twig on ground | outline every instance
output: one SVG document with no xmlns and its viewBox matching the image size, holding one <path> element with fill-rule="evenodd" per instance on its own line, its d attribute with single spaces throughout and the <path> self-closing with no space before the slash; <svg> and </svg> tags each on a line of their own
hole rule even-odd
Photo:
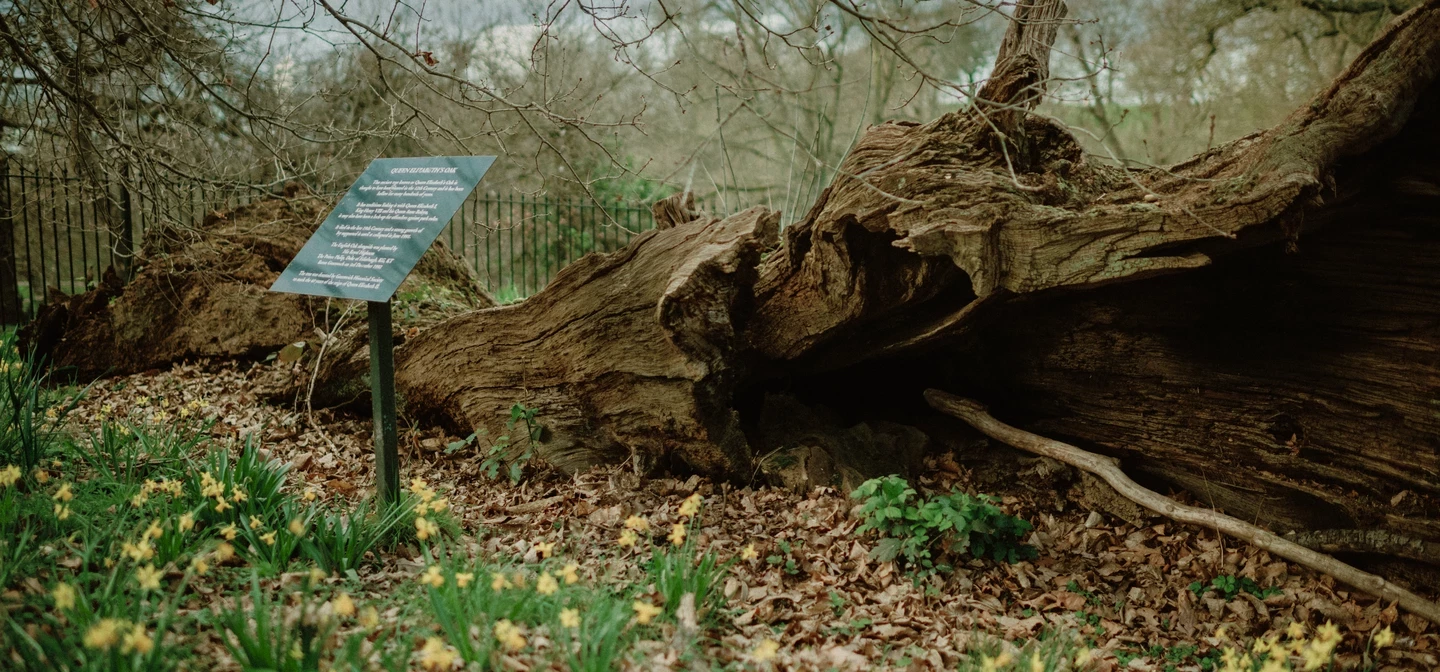
<svg viewBox="0 0 1440 672">
<path fill-rule="evenodd" d="M 1254 525 L 1217 512 L 1184 505 L 1139 485 L 1128 477 L 1113 459 L 1004 424 L 989 414 L 986 407 L 976 402 L 933 389 L 924 392 L 926 400 L 933 408 L 964 421 L 988 436 L 1016 448 L 1055 459 L 1100 477 L 1123 496 L 1157 513 L 1179 522 L 1209 527 L 1308 568 L 1328 575 L 1377 597 L 1396 602 L 1398 606 L 1440 625 L 1440 605 L 1393 584 L 1383 578 L 1363 571 L 1322 553 L 1311 550 Z"/>
</svg>

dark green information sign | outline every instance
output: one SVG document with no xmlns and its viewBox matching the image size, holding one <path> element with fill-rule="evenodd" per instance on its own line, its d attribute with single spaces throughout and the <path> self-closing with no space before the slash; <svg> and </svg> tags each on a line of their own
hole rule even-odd
<svg viewBox="0 0 1440 672">
<path fill-rule="evenodd" d="M 493 163 L 494 156 L 374 159 L 272 286 L 271 291 L 381 302 L 388 301 Z"/>
<path fill-rule="evenodd" d="M 376 488 L 384 502 L 399 503 L 399 467 L 390 298 L 494 162 L 494 156 L 377 159 L 371 163 L 272 286 L 271 291 L 367 301 L 376 464 Z"/>
</svg>

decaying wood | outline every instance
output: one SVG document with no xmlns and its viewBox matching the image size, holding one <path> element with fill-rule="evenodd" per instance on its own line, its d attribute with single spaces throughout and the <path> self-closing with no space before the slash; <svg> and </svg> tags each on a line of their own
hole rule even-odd
<svg viewBox="0 0 1440 672">
<path fill-rule="evenodd" d="M 545 428 L 543 458 L 565 469 L 580 469 L 601 461 L 635 459 L 647 470 L 659 459 L 676 459 L 694 470 L 719 475 L 750 472 L 752 457 L 730 400 L 742 373 L 740 331 L 754 305 L 751 290 L 762 250 L 774 245 L 779 215 L 761 207 L 725 219 L 705 218 L 645 233 L 618 253 L 587 256 L 565 268 L 546 289 L 518 304 L 470 313 L 415 337 L 396 353 L 396 384 L 410 413 L 435 415 L 463 429 L 483 428 L 497 438 L 509 409 L 518 402 L 537 410 Z"/>
<path fill-rule="evenodd" d="M 290 197 L 263 199 L 227 212 L 211 213 L 200 226 L 186 229 L 161 229 L 148 232 L 136 266 L 136 278 L 124 284 L 111 268 L 96 290 L 50 302 L 20 334 L 21 344 L 62 371 L 62 376 L 90 379 L 101 375 L 135 373 L 198 357 L 257 359 L 271 355 L 290 343 L 315 340 L 315 331 L 327 324 L 327 307 L 338 316 L 342 306 L 321 298 L 268 292 L 269 287 L 323 219 L 332 202 L 307 194 L 294 192 Z M 412 292 L 419 285 L 450 303 L 446 308 L 416 307 L 431 323 L 444 315 L 494 305 L 460 259 L 440 243 L 425 254 L 401 292 Z"/>
<path fill-rule="evenodd" d="M 1328 575 L 1377 597 L 1396 602 L 1400 607 L 1440 625 L 1440 604 L 1427 600 L 1380 577 L 1366 572 L 1276 535 L 1266 530 L 1218 512 L 1180 504 L 1134 482 L 1109 458 L 1009 426 L 992 417 L 985 407 L 973 401 L 932 389 L 925 392 L 925 398 L 933 408 L 962 420 L 988 436 L 1022 450 L 1055 459 L 1100 477 L 1118 492 L 1148 509 L 1179 522 L 1211 528 L 1308 568 Z"/>
<path fill-rule="evenodd" d="M 1367 553 L 1412 559 L 1434 565 L 1440 565 L 1440 544 L 1424 541 L 1383 530 L 1371 529 L 1333 529 L 1310 531 L 1286 535 L 1287 539 L 1312 550 L 1334 553 Z"/>
<path fill-rule="evenodd" d="M 652 214 L 655 228 L 663 230 L 698 219 L 702 216 L 695 209 L 695 198 L 693 192 L 685 191 L 657 201 L 652 206 Z"/>
</svg>

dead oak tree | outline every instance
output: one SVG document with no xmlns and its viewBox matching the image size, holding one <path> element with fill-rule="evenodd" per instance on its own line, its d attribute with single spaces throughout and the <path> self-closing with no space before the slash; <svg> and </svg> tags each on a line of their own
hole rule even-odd
<svg viewBox="0 0 1440 672">
<path fill-rule="evenodd" d="M 423 330 L 396 350 L 397 386 L 409 416 L 499 435 L 513 403 L 536 408 L 545 429 L 538 452 L 565 470 L 625 460 L 743 480 L 754 478 L 770 424 L 801 420 L 765 407 L 779 392 L 832 410 L 837 425 L 925 413 L 922 391 L 933 386 L 981 400 L 1014 425 L 1120 458 L 1130 473 L 1194 491 L 1200 499 L 1278 531 L 1378 529 L 1431 545 L 1440 539 L 1440 166 L 1440 0 L 1431 0 L 1400 17 L 1329 86 L 1280 124 L 1166 168 L 1126 169 L 1095 162 L 1062 126 L 1033 111 L 1043 91 L 1061 2 L 1020 5 L 991 79 L 975 104 L 924 124 L 891 122 L 868 129 L 803 220 L 778 232 L 778 215 L 758 208 L 722 220 L 691 212 L 679 198 L 656 210 L 667 224 L 612 254 L 587 256 L 563 270 L 545 290 L 521 303 L 471 312 Z M 840 441 L 882 468 L 907 440 L 864 442 L 883 433 L 865 428 Z M 318 391 L 356 388 L 341 379 L 365 370 L 358 343 Z"/>
</svg>

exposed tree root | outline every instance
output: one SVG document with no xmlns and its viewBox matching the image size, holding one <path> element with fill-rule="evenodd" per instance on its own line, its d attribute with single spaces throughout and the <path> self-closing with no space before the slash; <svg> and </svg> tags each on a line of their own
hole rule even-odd
<svg viewBox="0 0 1440 672">
<path fill-rule="evenodd" d="M 986 435 L 1016 448 L 1064 462 L 1103 479 L 1118 492 L 1136 503 L 1179 522 L 1205 526 L 1244 541 L 1283 558 L 1332 577 L 1380 598 L 1395 601 L 1400 607 L 1440 625 L 1440 605 L 1393 584 L 1380 577 L 1363 571 L 1322 553 L 1317 552 L 1238 519 L 1213 511 L 1179 504 L 1173 500 L 1141 486 L 1129 478 L 1112 459 L 1004 424 L 989 414 L 987 408 L 976 402 L 933 389 L 925 391 L 925 399 L 933 408 L 964 421 Z"/>
</svg>

